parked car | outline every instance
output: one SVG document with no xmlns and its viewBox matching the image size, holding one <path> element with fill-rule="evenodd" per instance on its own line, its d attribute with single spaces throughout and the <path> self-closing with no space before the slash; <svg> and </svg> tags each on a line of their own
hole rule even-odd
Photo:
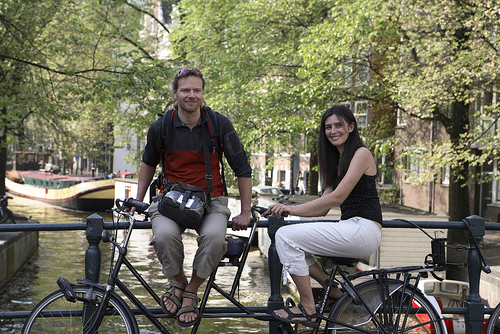
<svg viewBox="0 0 500 334">
<path fill-rule="evenodd" d="M 268 186 L 256 186 L 251 188 L 253 189 L 252 190 L 255 195 L 274 196 L 282 196 L 284 195 L 280 190 L 278 187 Z"/>
<path fill-rule="evenodd" d="M 136 177 L 136 174 L 138 173 L 130 172 L 120 172 L 116 174 L 116 178 L 132 178 Z"/>
</svg>

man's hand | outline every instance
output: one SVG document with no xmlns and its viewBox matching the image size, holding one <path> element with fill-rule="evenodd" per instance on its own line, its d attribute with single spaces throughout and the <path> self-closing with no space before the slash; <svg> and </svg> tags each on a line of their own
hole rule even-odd
<svg viewBox="0 0 500 334">
<path fill-rule="evenodd" d="M 246 230 L 252 218 L 251 213 L 245 214 L 244 213 L 240 213 L 239 215 L 234 217 L 232 220 L 232 230 L 237 231 L 242 230 Z"/>
</svg>

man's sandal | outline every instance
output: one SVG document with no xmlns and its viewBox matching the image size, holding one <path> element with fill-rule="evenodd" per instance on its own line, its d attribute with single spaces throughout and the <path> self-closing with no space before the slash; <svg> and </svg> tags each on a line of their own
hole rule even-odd
<svg viewBox="0 0 500 334">
<path fill-rule="evenodd" d="M 161 304 L 160 304 L 162 309 L 165 313 L 166 314 L 170 316 L 175 316 L 175 315 L 181 307 L 181 301 L 175 294 L 175 290 L 180 290 L 184 292 L 185 290 L 186 284 L 180 283 L 174 280 L 172 280 L 170 284 L 171 284 L 169 288 L 166 293 L 162 295 L 161 300 Z M 171 312 L 166 308 L 165 303 L 166 300 L 170 300 L 177 307 L 177 311 L 174 313 Z"/>
<path fill-rule="evenodd" d="M 291 298 L 287 298 L 285 307 L 283 308 L 288 314 L 287 318 L 283 318 L 273 312 L 272 316 L 276 319 L 283 322 L 293 324 L 299 324 L 303 325 L 307 327 L 315 328 L 319 326 L 319 323 L 311 320 L 318 317 L 317 312 L 309 315 L 303 306 L 300 302 L 297 306 L 301 313 L 294 313 L 289 309 L 296 306 L 294 302 Z M 294 318 L 306 318 L 306 320 L 297 320 Z"/>
<path fill-rule="evenodd" d="M 195 324 L 195 323 L 199 321 L 199 310 L 197 306 L 200 299 L 198 298 L 196 293 L 185 291 L 182 296 L 184 300 L 186 298 L 193 300 L 192 301 L 191 305 L 185 306 L 180 309 L 177 313 L 177 322 L 180 326 L 185 327 L 189 327 Z M 189 322 L 184 322 L 179 319 L 180 315 L 184 314 L 187 313 L 195 313 L 197 317 L 193 321 Z"/>
</svg>

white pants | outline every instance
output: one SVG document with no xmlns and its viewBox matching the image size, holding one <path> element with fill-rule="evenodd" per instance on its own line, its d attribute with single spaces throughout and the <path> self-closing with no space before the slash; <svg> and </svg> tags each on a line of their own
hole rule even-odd
<svg viewBox="0 0 500 334">
<path fill-rule="evenodd" d="M 309 275 L 309 267 L 317 261 L 313 255 L 328 256 L 332 257 L 365 258 L 374 253 L 378 248 L 381 241 L 381 231 L 378 225 L 370 220 L 359 217 L 354 217 L 347 220 L 342 220 L 337 223 L 331 222 L 305 223 L 288 225 L 279 228 L 276 234 L 276 244 L 277 250 L 280 260 L 283 265 L 284 277 L 285 282 L 288 273 L 300 276 L 304 276 Z"/>
</svg>

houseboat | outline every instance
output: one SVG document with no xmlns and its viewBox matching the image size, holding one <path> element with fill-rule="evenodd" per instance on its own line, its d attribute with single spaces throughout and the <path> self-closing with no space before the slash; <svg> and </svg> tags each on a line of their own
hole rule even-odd
<svg viewBox="0 0 500 334">
<path fill-rule="evenodd" d="M 41 201 L 64 208 L 82 211 L 92 211 L 96 212 L 110 210 L 113 205 L 115 180 L 101 177 L 82 177 L 56 174 L 46 171 L 10 171 L 7 176 L 6 181 L 6 189 L 13 194 L 24 197 Z"/>
</svg>

